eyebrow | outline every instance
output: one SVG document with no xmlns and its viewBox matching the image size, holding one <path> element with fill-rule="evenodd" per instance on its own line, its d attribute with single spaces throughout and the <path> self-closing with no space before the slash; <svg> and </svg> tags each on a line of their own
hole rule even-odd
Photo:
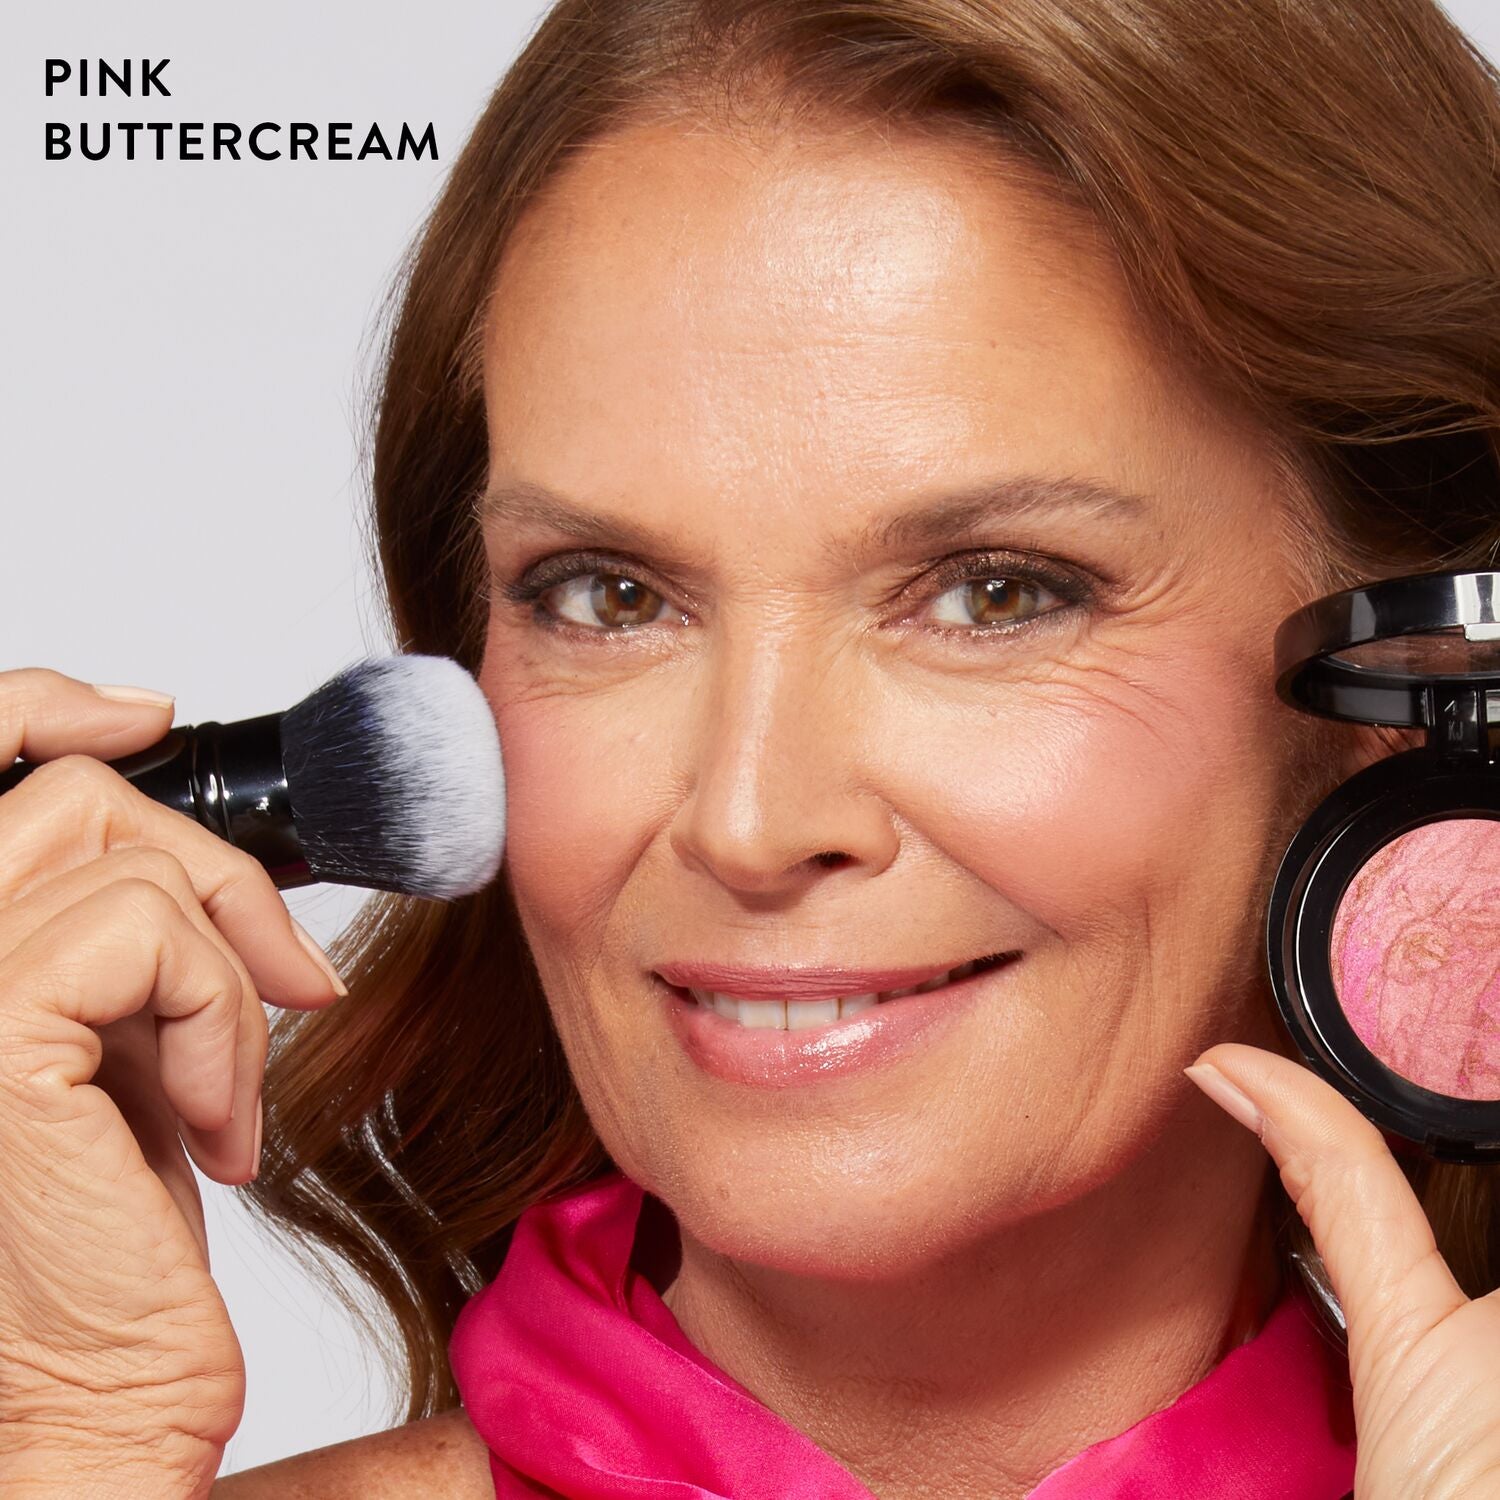
<svg viewBox="0 0 1500 1500">
<path fill-rule="evenodd" d="M 833 540 L 826 550 L 837 556 L 907 548 L 941 546 L 990 522 L 1067 509 L 1095 518 L 1114 514 L 1135 520 L 1150 512 L 1153 503 L 1147 496 L 1086 476 L 1047 476 L 1012 475 L 943 493 L 871 522 L 851 538 Z M 680 543 L 628 517 L 598 513 L 532 481 L 510 481 L 493 487 L 475 501 L 474 513 L 482 526 L 505 523 L 544 526 L 564 535 L 601 545 L 639 552 L 665 551 Z"/>
</svg>

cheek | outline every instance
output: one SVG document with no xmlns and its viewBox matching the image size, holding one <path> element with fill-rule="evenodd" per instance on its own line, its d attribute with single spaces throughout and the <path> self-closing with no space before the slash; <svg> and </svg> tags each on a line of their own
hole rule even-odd
<svg viewBox="0 0 1500 1500">
<path fill-rule="evenodd" d="M 1203 940 L 1212 941 L 1212 926 L 1242 919 L 1266 856 L 1278 780 L 1265 748 L 1274 741 L 1275 696 L 1253 689 L 1211 649 L 1158 640 L 1129 664 L 1097 653 L 1095 661 L 1052 672 L 1046 682 L 998 686 L 993 707 L 937 713 L 925 706 L 926 733 L 898 772 L 903 810 L 923 820 L 919 832 L 1062 944 L 1078 947 L 1104 939 L 1122 956 L 1165 937 L 1165 921 L 1206 922 Z"/>
<path fill-rule="evenodd" d="M 617 912 L 620 889 L 650 832 L 650 778 L 655 735 L 651 725 L 630 722 L 629 695 L 603 695 L 597 702 L 584 693 L 495 702 L 507 783 L 506 863 L 518 910 L 527 926 L 580 946 L 574 957 L 585 957 L 591 932 L 602 942 L 604 926 Z"/>
<path fill-rule="evenodd" d="M 488 666 L 478 675 L 496 716 L 506 775 L 506 879 L 572 1073 L 594 1121 L 622 1162 L 635 1164 L 630 1142 L 655 1108 L 650 1098 L 638 1099 L 632 1079 L 632 1008 L 607 1003 L 603 997 L 617 993 L 618 969 L 601 978 L 596 969 L 608 961 L 611 942 L 618 943 L 631 874 L 651 829 L 649 789 L 643 782 L 651 763 L 653 732 L 629 717 L 630 694 L 566 693 L 519 696 L 520 670 L 510 682 Z"/>
</svg>

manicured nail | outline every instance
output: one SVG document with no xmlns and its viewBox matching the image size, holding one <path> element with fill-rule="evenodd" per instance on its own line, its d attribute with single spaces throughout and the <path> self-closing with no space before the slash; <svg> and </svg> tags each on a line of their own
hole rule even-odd
<svg viewBox="0 0 1500 1500">
<path fill-rule="evenodd" d="M 105 698 L 167 708 L 175 702 L 174 695 L 135 686 L 123 685 L 105 685 L 93 684 L 94 691 Z"/>
<path fill-rule="evenodd" d="M 257 1118 L 252 1155 L 252 1168 L 249 1180 L 254 1180 L 258 1175 L 260 1169 L 263 1133 L 263 1109 L 262 1098 L 258 1095 L 256 1108 Z"/>
<path fill-rule="evenodd" d="M 1259 1136 L 1263 1125 L 1263 1117 L 1255 1104 L 1217 1069 L 1209 1064 L 1195 1064 L 1184 1069 L 1185 1073 L 1205 1093 L 1241 1124 Z"/>
<path fill-rule="evenodd" d="M 350 993 L 325 953 L 306 930 L 294 917 L 290 917 L 292 928 L 300 943 L 329 979 L 338 995 L 345 996 Z"/>
</svg>

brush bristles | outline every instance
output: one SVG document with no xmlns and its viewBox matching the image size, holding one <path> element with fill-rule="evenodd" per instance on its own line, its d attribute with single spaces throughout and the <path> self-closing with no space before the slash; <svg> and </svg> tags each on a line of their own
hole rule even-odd
<svg viewBox="0 0 1500 1500">
<path fill-rule="evenodd" d="M 446 900 L 470 893 L 489 883 L 500 866 L 505 830 L 504 779 L 498 735 L 487 700 L 470 674 L 456 661 L 443 656 L 401 655 L 364 660 L 346 669 L 284 714 L 281 725 L 283 762 L 298 833 L 314 878 Z"/>
</svg>

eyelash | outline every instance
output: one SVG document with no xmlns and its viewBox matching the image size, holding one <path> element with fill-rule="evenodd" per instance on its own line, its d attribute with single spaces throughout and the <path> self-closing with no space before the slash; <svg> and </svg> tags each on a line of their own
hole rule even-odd
<svg viewBox="0 0 1500 1500">
<path fill-rule="evenodd" d="M 1024 619 L 1000 625 L 966 627 L 945 625 L 929 627 L 942 636 L 979 642 L 1033 628 L 1092 601 L 1094 595 L 1085 583 L 1032 560 L 1020 567 L 1001 554 L 981 553 L 947 559 L 936 568 L 936 586 L 928 601 L 938 599 L 965 582 L 998 579 L 1040 587 L 1061 602 Z M 652 628 L 652 624 L 619 626 L 586 626 L 551 615 L 542 603 L 543 596 L 563 584 L 581 577 L 598 575 L 623 579 L 640 585 L 665 601 L 665 595 L 631 569 L 629 564 L 604 554 L 584 553 L 545 559 L 516 580 L 493 579 L 498 594 L 517 605 L 532 604 L 534 621 L 543 628 L 567 635 L 614 638 Z"/>
</svg>

